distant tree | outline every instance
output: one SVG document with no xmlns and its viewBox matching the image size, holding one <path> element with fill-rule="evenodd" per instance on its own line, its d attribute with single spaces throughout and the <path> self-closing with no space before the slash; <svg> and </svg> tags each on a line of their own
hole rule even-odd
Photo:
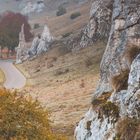
<svg viewBox="0 0 140 140">
<path fill-rule="evenodd" d="M 34 101 L 30 98 L 27 99 L 19 94 L 19 93 L 12 92 L 12 93 L 6 90 L 4 90 L 0 89 L 0 140 L 46 140 L 65 140 L 65 138 L 61 137 L 57 135 L 57 136 L 53 134 L 50 126 L 49 115 L 46 109 L 45 109 L 40 105 L 38 101 Z"/>
<path fill-rule="evenodd" d="M 18 45 L 19 39 L 18 41 L 19 37 L 19 33 L 21 29 L 21 25 L 24 24 L 25 30 L 24 28 L 25 36 L 26 41 L 29 41 L 32 36 L 31 32 L 30 31 L 31 28 L 28 22 L 28 21 L 27 17 L 24 16 L 19 13 L 7 12 L 3 14 L 0 19 L 0 46 L 4 47 L 8 47 L 8 49 L 13 51 L 16 46 Z"/>
</svg>

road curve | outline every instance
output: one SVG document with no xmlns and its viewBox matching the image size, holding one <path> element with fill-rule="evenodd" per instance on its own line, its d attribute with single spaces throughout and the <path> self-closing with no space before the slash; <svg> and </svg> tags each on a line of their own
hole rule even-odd
<svg viewBox="0 0 140 140">
<path fill-rule="evenodd" d="M 9 61 L 0 61 L 0 67 L 3 72 L 4 72 L 5 76 L 5 80 L 4 87 L 8 89 L 19 89 L 24 87 L 26 83 L 26 79 L 22 73 L 13 65 L 13 62 Z"/>
</svg>

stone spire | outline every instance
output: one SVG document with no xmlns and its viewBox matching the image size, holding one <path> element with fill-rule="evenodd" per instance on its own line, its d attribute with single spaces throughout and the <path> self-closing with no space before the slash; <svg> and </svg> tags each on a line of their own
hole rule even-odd
<svg viewBox="0 0 140 140">
<path fill-rule="evenodd" d="M 47 25 L 45 25 L 44 28 L 43 32 L 41 36 L 40 42 L 37 49 L 37 54 L 41 54 L 42 52 L 46 52 L 49 48 L 50 44 L 54 39 L 54 38 L 51 34 L 49 29 Z"/>
<path fill-rule="evenodd" d="M 22 59 L 24 55 L 24 52 L 26 44 L 24 30 L 24 23 L 21 27 L 21 32 L 19 34 L 19 43 L 17 48 L 16 49 L 17 54 L 16 57 L 16 62 L 17 64 L 22 63 Z"/>
</svg>

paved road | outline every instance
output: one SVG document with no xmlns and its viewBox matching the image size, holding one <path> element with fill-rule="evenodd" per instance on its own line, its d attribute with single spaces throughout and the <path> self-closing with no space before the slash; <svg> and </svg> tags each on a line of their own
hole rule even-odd
<svg viewBox="0 0 140 140">
<path fill-rule="evenodd" d="M 4 88 L 5 87 L 8 89 L 19 89 L 25 86 L 26 82 L 26 79 L 20 71 L 15 67 L 11 61 L 0 61 L 0 67 L 3 72 L 4 72 L 6 80 L 4 84 Z"/>
</svg>

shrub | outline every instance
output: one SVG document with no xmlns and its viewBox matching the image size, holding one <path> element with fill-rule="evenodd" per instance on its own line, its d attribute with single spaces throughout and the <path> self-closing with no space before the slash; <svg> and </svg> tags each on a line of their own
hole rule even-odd
<svg viewBox="0 0 140 140">
<path fill-rule="evenodd" d="M 69 37 L 72 33 L 73 32 L 69 32 L 62 35 L 63 38 Z"/>
<path fill-rule="evenodd" d="M 35 24 L 34 25 L 34 29 L 36 29 L 40 27 L 41 26 L 37 23 Z"/>
<path fill-rule="evenodd" d="M 101 109 L 103 113 L 106 117 L 108 117 L 112 116 L 112 117 L 117 119 L 119 116 L 119 110 L 118 106 L 111 102 L 107 102 L 101 106 Z"/>
<path fill-rule="evenodd" d="M 57 76 L 65 74 L 69 72 L 69 69 L 68 68 L 64 70 L 60 69 L 56 71 L 55 76 Z"/>
<path fill-rule="evenodd" d="M 61 5 L 61 6 L 58 7 L 58 11 L 56 13 L 57 17 L 58 16 L 64 15 L 67 11 L 66 8 Z"/>
<path fill-rule="evenodd" d="M 2 90 L 1 88 L 0 93 L 0 140 L 12 140 L 10 139 L 19 140 L 63 140 L 63 138 L 57 137 L 53 134 L 50 125 L 49 116 L 48 111 L 41 106 L 38 101 L 34 101 L 30 98 L 27 99 L 25 98 L 21 95 L 18 94 L 20 93 L 12 92 L 12 93 L 6 90 Z"/>
<path fill-rule="evenodd" d="M 70 17 L 72 19 L 74 19 L 82 15 L 81 14 L 80 12 L 74 12 L 76 13 L 72 13 Z"/>
</svg>

